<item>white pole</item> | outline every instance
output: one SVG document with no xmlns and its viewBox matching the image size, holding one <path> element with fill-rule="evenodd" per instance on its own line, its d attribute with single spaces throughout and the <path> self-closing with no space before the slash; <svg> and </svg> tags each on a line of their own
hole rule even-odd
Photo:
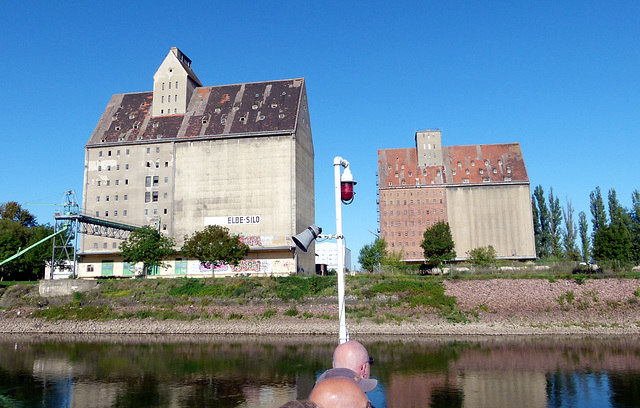
<svg viewBox="0 0 640 408">
<path fill-rule="evenodd" d="M 345 286 L 344 265 L 345 261 L 344 256 L 342 226 L 341 195 L 340 166 L 348 167 L 349 163 L 340 157 L 334 157 L 334 164 L 335 186 L 336 224 L 337 247 L 338 265 L 337 277 L 338 281 L 339 323 L 339 344 L 344 343 L 350 339 L 346 328 L 345 305 Z"/>
</svg>

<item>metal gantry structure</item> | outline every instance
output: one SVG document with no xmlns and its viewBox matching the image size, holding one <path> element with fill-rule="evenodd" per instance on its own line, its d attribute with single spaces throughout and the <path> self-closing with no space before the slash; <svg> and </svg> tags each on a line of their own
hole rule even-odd
<svg viewBox="0 0 640 408">
<path fill-rule="evenodd" d="M 62 210 L 54 214 L 54 232 L 50 235 L 25 249 L 21 250 L 9 258 L 2 261 L 1 265 L 19 257 L 33 248 L 51 239 L 52 243 L 51 270 L 52 276 L 57 265 L 73 263 L 73 278 L 77 278 L 78 235 L 83 234 L 94 235 L 123 240 L 128 239 L 130 233 L 140 227 L 111 221 L 81 214 L 74 189 L 65 191 L 64 203 L 46 205 L 61 206 Z"/>
<path fill-rule="evenodd" d="M 140 227 L 111 221 L 85 215 L 80 213 L 74 190 L 70 190 L 65 193 L 65 200 L 62 213 L 55 213 L 54 234 L 61 230 L 68 230 L 67 234 L 63 235 L 63 242 L 57 246 L 54 236 L 52 255 L 52 268 L 61 262 L 73 260 L 73 278 L 77 277 L 77 260 L 78 234 L 84 234 L 100 236 L 122 240 L 128 239 L 130 232 L 140 228 Z M 72 252 L 73 256 L 69 253 Z"/>
</svg>

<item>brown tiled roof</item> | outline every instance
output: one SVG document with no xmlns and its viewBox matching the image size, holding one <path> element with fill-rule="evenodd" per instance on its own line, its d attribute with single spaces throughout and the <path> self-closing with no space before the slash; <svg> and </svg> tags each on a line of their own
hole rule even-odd
<svg viewBox="0 0 640 408">
<path fill-rule="evenodd" d="M 415 148 L 387 149 L 379 149 L 378 154 L 379 187 L 383 188 L 416 185 L 426 185 L 498 182 L 525 182 L 529 181 L 519 143 L 509 144 L 474 145 L 466 146 L 450 146 L 442 148 L 443 154 L 444 166 L 435 166 L 419 167 L 417 163 L 417 153 Z"/>
<path fill-rule="evenodd" d="M 297 79 L 229 85 L 196 88 L 189 103 L 186 114 L 151 117 L 153 97 L 153 92 L 122 94 L 113 95 L 87 145 L 115 142 L 132 142 L 140 140 L 168 139 L 202 137 L 224 137 L 236 135 L 287 132 L 295 132 L 299 107 L 304 85 L 304 78 Z"/>
<path fill-rule="evenodd" d="M 474 145 L 466 146 L 455 146 L 443 147 L 443 157 L 450 163 L 452 183 L 456 184 L 463 183 L 466 178 L 468 183 L 499 182 L 509 181 L 514 182 L 529 181 L 522 153 L 518 142 L 509 144 Z M 452 173 L 455 168 L 455 174 Z"/>
</svg>

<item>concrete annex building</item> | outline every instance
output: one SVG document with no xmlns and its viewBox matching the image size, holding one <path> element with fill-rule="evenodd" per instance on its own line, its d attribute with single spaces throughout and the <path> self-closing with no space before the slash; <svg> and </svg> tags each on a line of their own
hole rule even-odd
<svg viewBox="0 0 640 408">
<path fill-rule="evenodd" d="M 424 259 L 421 243 L 424 231 L 438 221 L 446 221 L 450 226 L 455 244 L 457 260 L 467 259 L 469 250 L 493 245 L 499 258 L 517 260 L 535 259 L 535 249 L 531 203 L 530 184 L 519 143 L 461 146 L 442 146 L 440 130 L 427 130 L 415 133 L 416 148 L 378 149 L 378 181 L 380 233 L 387 243 L 389 251 L 402 252 L 405 262 L 423 263 Z"/>
<path fill-rule="evenodd" d="M 241 235 L 252 250 L 239 267 L 225 266 L 208 270 L 197 261 L 178 257 L 170 261 L 170 268 L 157 271 L 160 276 L 201 276 L 251 274 L 284 275 L 294 273 L 314 273 L 314 247 L 305 253 L 296 250 L 290 237 L 315 222 L 314 187 L 314 153 L 304 78 L 204 87 L 191 69 L 191 61 L 178 48 L 172 48 L 153 77 L 153 92 L 116 94 L 112 96 L 85 148 L 83 207 L 88 215 L 124 224 L 158 226 L 161 232 L 175 238 L 179 250 L 185 237 L 212 224 L 224 225 L 233 234 Z M 120 240 L 83 234 L 80 246 L 80 261 L 78 271 L 79 277 L 118 276 L 134 276 L 136 266 L 124 263 L 119 253 Z"/>
</svg>

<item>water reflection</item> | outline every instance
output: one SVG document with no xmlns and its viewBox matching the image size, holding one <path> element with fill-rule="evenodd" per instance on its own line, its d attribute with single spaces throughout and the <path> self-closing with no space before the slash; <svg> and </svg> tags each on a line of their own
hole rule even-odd
<svg viewBox="0 0 640 408">
<path fill-rule="evenodd" d="M 335 341 L 333 337 L 231 337 L 205 336 L 180 337 L 162 336 L 46 336 L 0 335 L 0 406 L 64 407 L 277 407 L 289 400 L 306 398 L 319 374 L 330 366 Z M 379 379 L 379 388 L 368 394 L 375 407 L 525 407 L 634 406 L 640 405 L 640 340 L 625 338 L 563 338 L 502 337 L 428 338 L 368 337 L 357 339 L 365 344 L 376 361 L 372 368 L 372 376 Z"/>
</svg>

